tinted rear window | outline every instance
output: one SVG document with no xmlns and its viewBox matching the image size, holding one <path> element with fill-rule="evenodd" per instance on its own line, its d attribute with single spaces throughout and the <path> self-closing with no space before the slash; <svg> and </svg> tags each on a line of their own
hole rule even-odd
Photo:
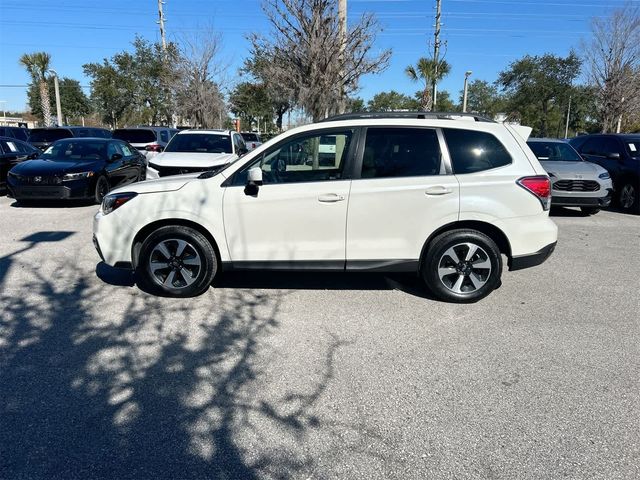
<svg viewBox="0 0 640 480">
<path fill-rule="evenodd" d="M 26 141 L 28 138 L 28 129 L 22 128 L 0 127 L 0 136 L 3 136 L 15 138 Z"/>
<path fill-rule="evenodd" d="M 443 129 L 446 141 L 453 165 L 454 174 L 472 173 L 500 167 L 511 164 L 512 160 L 510 155 L 506 149 L 498 139 L 491 134 L 484 132 L 456 129 Z"/>
<path fill-rule="evenodd" d="M 259 141 L 259 138 L 257 134 L 253 133 L 241 133 L 241 135 L 245 141 L 251 141 L 256 142 L 254 141 Z"/>
<path fill-rule="evenodd" d="M 156 136 L 155 132 L 151 130 L 141 129 L 116 129 L 113 133 L 113 138 L 126 141 L 130 143 L 151 143 L 156 141 Z"/>
<path fill-rule="evenodd" d="M 74 137 L 70 130 L 64 129 L 32 129 L 30 134 L 29 141 L 32 142 L 53 142 L 60 139 Z"/>
</svg>

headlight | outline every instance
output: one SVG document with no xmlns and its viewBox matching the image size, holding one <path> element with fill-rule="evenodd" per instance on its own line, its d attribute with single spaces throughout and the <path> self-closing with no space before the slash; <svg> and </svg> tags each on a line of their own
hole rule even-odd
<svg viewBox="0 0 640 480">
<path fill-rule="evenodd" d="M 124 204 L 138 195 L 137 193 L 133 192 L 123 192 L 125 193 L 110 194 L 106 195 L 103 200 L 101 207 L 102 213 L 106 215 L 110 213 Z"/>
<path fill-rule="evenodd" d="M 68 181 L 91 177 L 95 175 L 96 174 L 92 171 L 88 171 L 90 172 L 85 172 L 75 173 L 65 174 L 62 178 L 63 181 Z"/>
<path fill-rule="evenodd" d="M 9 171 L 8 174 L 8 176 L 13 178 L 19 181 L 25 181 L 25 177 L 22 175 Z"/>
<path fill-rule="evenodd" d="M 604 172 L 600 174 L 599 174 L 598 178 L 603 179 L 603 180 L 610 179 L 610 174 L 608 172 Z"/>
</svg>

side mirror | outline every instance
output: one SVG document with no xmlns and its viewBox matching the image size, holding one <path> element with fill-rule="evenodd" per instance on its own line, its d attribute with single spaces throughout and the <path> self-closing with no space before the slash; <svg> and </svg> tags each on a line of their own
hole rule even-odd
<svg viewBox="0 0 640 480">
<path fill-rule="evenodd" d="M 110 161 L 113 162 L 123 158 L 123 155 L 118 153 L 115 153 L 110 157 Z"/>
<path fill-rule="evenodd" d="M 245 186 L 244 193 L 249 196 L 257 196 L 260 187 L 263 183 L 263 173 L 261 167 L 255 167 L 248 170 L 247 175 L 247 185 Z"/>
<path fill-rule="evenodd" d="M 607 155 L 607 158 L 611 159 L 620 160 L 620 158 L 621 158 L 619 153 L 612 152 Z"/>
</svg>

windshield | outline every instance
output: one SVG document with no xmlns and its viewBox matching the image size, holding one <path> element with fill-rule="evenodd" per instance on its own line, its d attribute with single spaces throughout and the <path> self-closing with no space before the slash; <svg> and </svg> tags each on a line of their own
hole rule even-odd
<svg viewBox="0 0 640 480">
<path fill-rule="evenodd" d="M 166 147 L 165 152 L 179 152 L 202 153 L 232 153 L 232 147 L 229 135 L 205 133 L 190 133 L 188 134 L 179 134 L 174 136 Z"/>
<path fill-rule="evenodd" d="M 151 143 L 156 141 L 156 135 L 154 131 L 145 129 L 116 129 L 113 133 L 113 138 L 123 140 L 133 144 L 134 143 Z"/>
<path fill-rule="evenodd" d="M 241 135 L 245 141 L 255 142 L 260 140 L 257 134 L 253 133 L 241 133 Z"/>
<path fill-rule="evenodd" d="M 633 138 L 635 139 L 627 140 L 625 141 L 626 147 L 631 157 L 636 157 L 636 158 L 640 157 L 640 138 Z"/>
<path fill-rule="evenodd" d="M 63 141 L 55 144 L 48 148 L 40 157 L 39 159 L 57 161 L 73 161 L 78 162 L 102 160 L 106 160 L 107 146 L 108 143 L 103 141 Z"/>
<path fill-rule="evenodd" d="M 541 161 L 583 161 L 579 154 L 569 144 L 560 142 L 528 142 L 529 146 L 540 162 Z"/>
<path fill-rule="evenodd" d="M 72 132 L 66 129 L 32 129 L 29 138 L 29 142 L 53 142 L 61 139 L 73 137 Z"/>
</svg>

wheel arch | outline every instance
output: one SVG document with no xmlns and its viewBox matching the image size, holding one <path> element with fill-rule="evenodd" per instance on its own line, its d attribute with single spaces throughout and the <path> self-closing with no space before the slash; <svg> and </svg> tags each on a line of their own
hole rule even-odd
<svg viewBox="0 0 640 480">
<path fill-rule="evenodd" d="M 463 220 L 450 223 L 443 226 L 434 231 L 427 239 L 423 245 L 420 257 L 419 268 L 421 268 L 424 258 L 433 240 L 439 235 L 448 231 L 460 229 L 471 229 L 476 230 L 490 237 L 496 244 L 502 254 L 506 255 L 509 260 L 512 258 L 510 242 L 504 232 L 499 228 L 492 224 L 486 222 L 473 220 Z"/>
<path fill-rule="evenodd" d="M 131 253 L 132 265 L 134 269 L 137 268 L 138 259 L 141 247 L 144 241 L 151 233 L 159 228 L 167 226 L 185 226 L 193 229 L 204 235 L 211 244 L 214 249 L 219 265 L 221 269 L 221 257 L 219 247 L 215 239 L 209 230 L 200 224 L 190 220 L 178 218 L 167 218 L 152 222 L 146 225 L 137 232 L 132 242 Z"/>
</svg>

